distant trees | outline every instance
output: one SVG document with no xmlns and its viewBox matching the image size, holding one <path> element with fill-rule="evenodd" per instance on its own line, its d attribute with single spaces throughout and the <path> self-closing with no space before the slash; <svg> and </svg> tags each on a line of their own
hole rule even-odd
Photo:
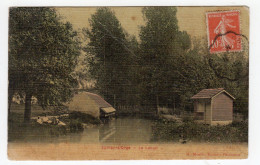
<svg viewBox="0 0 260 165">
<path fill-rule="evenodd" d="M 71 23 L 63 23 L 56 13 L 55 9 L 42 7 L 33 7 L 29 8 L 24 7 L 10 8 L 9 33 L 9 109 L 11 100 L 14 93 L 25 95 L 25 107 L 24 120 L 29 122 L 31 115 L 31 102 L 32 96 L 36 97 L 39 104 L 43 107 L 50 105 L 59 105 L 63 102 L 67 101 L 70 97 L 73 89 L 77 83 L 71 74 L 76 64 L 76 59 L 80 52 L 79 42 L 74 38 L 78 35 L 72 28 Z"/>
</svg>

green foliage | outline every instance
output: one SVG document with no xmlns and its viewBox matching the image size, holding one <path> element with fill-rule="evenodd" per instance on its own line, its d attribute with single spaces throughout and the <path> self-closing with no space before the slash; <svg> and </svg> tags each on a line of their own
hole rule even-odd
<svg viewBox="0 0 260 165">
<path fill-rule="evenodd" d="M 98 119 L 92 116 L 91 115 L 76 111 L 72 111 L 74 112 L 69 113 L 69 117 L 64 117 L 66 116 L 60 117 L 59 116 L 59 120 L 67 124 L 69 128 L 70 132 L 82 132 L 84 129 L 84 124 L 90 124 L 97 125 L 101 124 L 101 121 Z"/>
<path fill-rule="evenodd" d="M 143 10 L 143 14 L 146 21 L 146 25 L 142 27 L 141 26 L 140 37 L 141 42 L 140 47 L 141 51 L 140 58 L 140 70 L 142 77 L 141 81 L 143 97 L 148 98 L 142 102 L 145 104 L 154 107 L 156 103 L 159 104 L 168 104 L 174 100 L 178 103 L 177 93 L 180 93 L 179 89 L 181 84 L 179 81 L 186 77 L 182 73 L 182 72 L 178 67 L 183 64 L 181 60 L 183 59 L 187 51 L 190 47 L 190 38 L 186 32 L 179 31 L 176 15 L 177 10 L 173 7 L 145 7 Z M 164 102 L 161 100 L 165 100 Z"/>
<path fill-rule="evenodd" d="M 9 104 L 12 95 L 16 93 L 26 97 L 27 110 L 29 110 L 31 97 L 35 96 L 41 106 L 58 105 L 68 100 L 72 94 L 72 90 L 78 85 L 75 74 L 80 84 L 85 79 L 88 71 L 96 83 L 96 88 L 105 99 L 116 108 L 125 107 L 133 107 L 152 112 L 159 106 L 169 107 L 175 109 L 192 111 L 193 109 L 190 97 L 204 88 L 216 88 L 223 87 L 235 97 L 234 106 L 234 112 L 242 112 L 246 118 L 248 115 L 248 48 L 245 43 L 243 52 L 227 52 L 211 55 L 208 51 L 206 40 L 202 38 L 191 40 L 190 36 L 184 31 L 179 31 L 177 16 L 176 18 L 177 9 L 173 7 L 144 7 L 142 12 L 146 24 L 140 28 L 140 45 L 135 37 L 127 34 L 113 12 L 107 7 L 98 8 L 89 21 L 91 26 L 83 31 L 87 44 L 84 48 L 87 56 L 85 69 L 75 71 L 80 50 L 77 34 L 69 23 L 63 23 L 53 8 L 33 8 L 10 8 L 9 54 Z"/>
<path fill-rule="evenodd" d="M 71 119 L 69 123 L 70 132 L 82 132 L 84 130 L 83 125 L 81 121 L 78 120 L 80 119 Z"/>
<path fill-rule="evenodd" d="M 213 69 L 218 82 L 220 84 L 237 99 L 235 100 L 234 101 L 234 112 L 239 112 L 243 114 L 246 119 L 248 116 L 248 101 L 249 79 L 249 62 L 248 49 L 245 47 L 243 52 L 227 52 L 222 54 L 218 56 L 212 57 L 208 60 L 211 60 L 212 65 L 212 69 Z"/>
<path fill-rule="evenodd" d="M 35 96 L 41 106 L 45 107 L 49 105 L 59 105 L 69 99 L 72 94 L 72 89 L 77 85 L 76 81 L 71 75 L 77 63 L 77 58 L 80 52 L 79 42 L 76 39 L 77 33 L 72 29 L 72 25 L 69 23 L 63 23 L 60 18 L 56 13 L 55 9 L 42 7 L 41 8 L 35 7 L 28 8 L 23 7 L 16 8 L 10 8 L 9 33 L 9 96 L 12 96 L 15 92 L 26 96 L 27 111 L 30 111 L 30 101 L 32 96 Z M 30 115 L 28 112 L 28 119 Z"/>
<path fill-rule="evenodd" d="M 74 111 L 69 114 L 69 119 L 72 120 L 77 120 L 81 123 L 92 124 L 101 124 L 101 121 L 98 119 L 92 116 L 91 115 L 76 111 Z"/>
<path fill-rule="evenodd" d="M 147 111 L 153 112 L 159 106 L 163 106 L 178 109 L 192 111 L 193 109 L 191 98 L 196 93 L 205 88 L 224 88 L 233 95 L 235 96 L 234 109 L 235 112 L 242 112 L 246 117 L 248 113 L 248 49 L 245 44 L 245 50 L 241 52 L 227 52 L 211 55 L 208 50 L 206 39 L 202 38 L 195 38 L 191 39 L 187 32 L 179 30 L 177 17 L 176 16 L 177 9 L 173 7 L 144 7 L 142 12 L 145 20 L 145 25 L 140 27 L 140 45 L 134 37 L 128 35 L 122 28 L 114 13 L 108 8 L 99 8 L 95 14 L 91 17 L 90 21 L 91 29 L 84 29 L 85 38 L 90 41 L 85 50 L 88 55 L 88 60 L 92 77 L 97 81 L 96 85 L 101 94 L 104 95 L 106 100 L 117 108 L 131 106 L 135 107 L 138 106 Z"/>
<path fill-rule="evenodd" d="M 67 125 L 63 126 L 50 124 L 45 124 L 47 123 L 40 124 L 38 123 L 34 120 L 29 123 L 24 123 L 23 121 L 23 117 L 22 113 L 14 113 L 12 112 L 8 117 L 8 141 L 13 141 L 11 142 L 18 141 L 26 141 L 30 142 L 35 141 L 47 141 L 52 139 L 50 138 L 54 138 L 55 141 L 55 137 L 66 135 L 69 133 L 81 132 L 85 129 L 84 128 L 83 124 L 90 124 L 97 125 L 101 124 L 100 120 L 90 115 L 79 112 L 72 111 L 69 115 L 69 117 L 64 116 L 60 117 L 59 116 L 59 120 L 65 123 Z M 49 116 L 56 115 L 57 115 L 56 112 L 49 112 Z M 42 115 L 38 114 L 36 115 L 40 116 Z"/>
<path fill-rule="evenodd" d="M 34 142 L 32 141 L 41 142 L 39 141 L 45 142 L 46 140 L 50 140 L 50 138 L 55 137 L 66 135 L 68 133 L 66 127 L 67 126 L 62 126 L 46 124 L 41 124 L 35 122 L 37 121 L 33 121 L 29 123 L 24 123 L 23 120 L 23 115 L 21 114 L 15 113 L 11 113 L 8 117 L 8 141 L 11 142 L 15 142 L 19 141 L 26 142 Z"/>
<path fill-rule="evenodd" d="M 129 92 L 133 91 L 133 86 L 132 82 L 130 78 L 133 76 L 134 72 L 130 72 L 133 67 L 134 63 L 132 63 L 136 56 L 135 51 L 137 48 L 137 43 L 136 39 L 127 35 L 122 28 L 121 25 L 113 12 L 108 8 L 102 7 L 104 8 L 98 8 L 95 14 L 92 15 L 90 21 L 90 28 L 83 30 L 87 40 L 89 40 L 89 44 L 84 49 L 86 53 L 90 56 L 87 60 L 89 61 L 90 71 L 92 77 L 96 79 L 96 86 L 99 91 L 105 98 L 111 104 L 116 106 L 120 104 L 126 105 L 130 99 L 128 98 Z"/>
<path fill-rule="evenodd" d="M 228 125 L 222 126 L 221 125 L 213 126 L 191 122 L 186 122 L 182 124 L 177 124 L 179 123 L 163 120 L 157 120 L 153 125 L 152 130 L 153 136 L 153 140 L 156 141 L 177 141 L 185 139 L 188 141 L 197 142 L 248 142 L 248 123 L 246 122 L 233 123 Z"/>
</svg>

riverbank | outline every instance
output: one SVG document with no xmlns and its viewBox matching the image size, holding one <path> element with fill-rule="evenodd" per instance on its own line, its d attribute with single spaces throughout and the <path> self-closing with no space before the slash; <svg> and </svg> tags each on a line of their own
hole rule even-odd
<svg viewBox="0 0 260 165">
<path fill-rule="evenodd" d="M 68 143 L 57 143 L 53 144 L 23 143 L 8 143 L 8 155 L 9 159 L 14 160 L 136 160 L 149 159 L 153 160 L 158 159 L 163 159 L 167 160 L 176 159 L 246 159 L 248 156 L 248 143 L 191 143 L 187 144 L 173 143 L 131 144 L 108 144 L 94 143 L 90 144 Z"/>
<path fill-rule="evenodd" d="M 33 142 L 37 141 L 40 142 L 45 140 L 46 139 L 55 138 L 60 136 L 64 136 L 70 133 L 74 133 L 81 132 L 83 131 L 85 127 L 91 127 L 96 126 L 101 124 L 100 120 L 93 117 L 89 115 L 80 113 L 78 112 L 71 112 L 66 115 L 51 116 L 47 116 L 43 114 L 36 114 L 39 116 L 45 116 L 47 122 L 42 122 L 39 123 L 37 119 L 39 117 L 32 117 L 35 119 L 33 119 L 28 123 L 24 123 L 23 120 L 23 115 L 22 113 L 18 113 L 12 112 L 8 118 L 8 141 L 11 142 L 21 141 L 26 142 Z M 60 125 L 56 122 L 48 122 L 53 120 L 58 121 L 63 123 L 63 125 Z M 50 112 L 48 114 L 55 115 Z"/>
<path fill-rule="evenodd" d="M 221 125 L 211 126 L 206 124 L 198 123 L 192 120 L 185 121 L 181 123 L 177 121 L 171 121 L 164 119 L 158 119 L 153 122 L 152 129 L 152 137 L 153 137 L 152 141 L 167 142 L 180 142 L 184 143 L 195 142 L 203 142 L 226 143 L 239 143 L 248 142 L 248 122 L 244 121 L 240 122 L 234 122 L 228 125 Z"/>
</svg>

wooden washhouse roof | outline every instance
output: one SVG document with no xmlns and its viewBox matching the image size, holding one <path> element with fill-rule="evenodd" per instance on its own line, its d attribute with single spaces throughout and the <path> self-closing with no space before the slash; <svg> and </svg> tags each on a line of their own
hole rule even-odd
<svg viewBox="0 0 260 165">
<path fill-rule="evenodd" d="M 233 96 L 226 91 L 225 92 L 224 88 L 216 88 L 214 89 L 204 89 L 200 91 L 200 92 L 190 98 L 193 99 L 209 99 L 215 96 L 216 95 L 221 93 L 224 92 L 230 97 L 233 99 L 235 99 Z"/>
<path fill-rule="evenodd" d="M 107 102 L 100 96 L 96 94 L 88 92 L 80 92 L 76 94 L 75 94 L 71 101 L 66 104 L 67 107 L 68 105 L 69 110 L 74 111 L 79 111 L 84 113 L 89 114 L 95 117 L 99 117 L 100 109 L 103 108 L 108 108 L 109 112 L 110 111 L 112 106 Z M 113 107 L 114 111 L 116 110 Z"/>
<path fill-rule="evenodd" d="M 112 107 L 109 103 L 105 101 L 102 97 L 96 94 L 88 92 L 85 92 L 89 97 L 97 103 L 97 105 L 99 105 L 101 107 Z"/>
</svg>

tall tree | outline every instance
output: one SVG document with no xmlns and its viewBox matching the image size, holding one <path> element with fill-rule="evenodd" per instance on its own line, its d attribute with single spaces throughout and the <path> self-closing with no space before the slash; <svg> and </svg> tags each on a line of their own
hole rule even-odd
<svg viewBox="0 0 260 165">
<path fill-rule="evenodd" d="M 129 68 L 131 61 L 131 54 L 134 54 L 130 48 L 128 40 L 126 39 L 127 35 L 122 28 L 120 23 L 113 12 L 108 8 L 104 7 L 102 8 L 98 8 L 95 14 L 92 15 L 90 21 L 90 29 L 85 29 L 84 33 L 89 42 L 85 50 L 92 57 L 89 60 L 90 67 L 90 71 L 92 75 L 96 80 L 96 86 L 101 93 L 107 101 L 116 106 L 118 103 L 125 104 L 126 101 L 125 96 L 127 90 L 127 86 L 131 84 L 129 77 Z"/>
<path fill-rule="evenodd" d="M 171 96 L 176 96 L 179 92 L 179 84 L 175 82 L 178 81 L 184 77 L 181 72 L 178 68 L 180 60 L 190 47 L 190 39 L 187 33 L 179 30 L 178 26 L 178 22 L 176 16 L 177 9 L 173 7 L 145 7 L 142 11 L 146 22 L 145 26 L 141 27 L 140 35 L 141 45 L 140 43 L 141 54 L 140 65 L 142 65 L 141 70 L 143 76 L 142 81 L 143 86 L 142 90 L 144 100 L 143 104 L 154 109 L 160 104 L 167 104 L 167 99 L 172 101 Z M 164 100 L 166 102 L 161 102 Z"/>
<path fill-rule="evenodd" d="M 19 93 L 25 96 L 25 105 L 24 120 L 29 122 L 31 115 L 31 102 L 32 96 L 36 97 L 39 104 L 43 107 L 50 105 L 59 105 L 69 99 L 72 94 L 72 90 L 77 83 L 71 74 L 73 71 L 76 64 L 76 60 L 80 52 L 79 42 L 74 38 L 78 35 L 72 28 L 71 23 L 63 23 L 57 14 L 55 9 L 42 7 L 20 7 L 18 8 L 10 8 L 9 33 L 9 98 L 11 98 L 14 93 Z"/>
</svg>

